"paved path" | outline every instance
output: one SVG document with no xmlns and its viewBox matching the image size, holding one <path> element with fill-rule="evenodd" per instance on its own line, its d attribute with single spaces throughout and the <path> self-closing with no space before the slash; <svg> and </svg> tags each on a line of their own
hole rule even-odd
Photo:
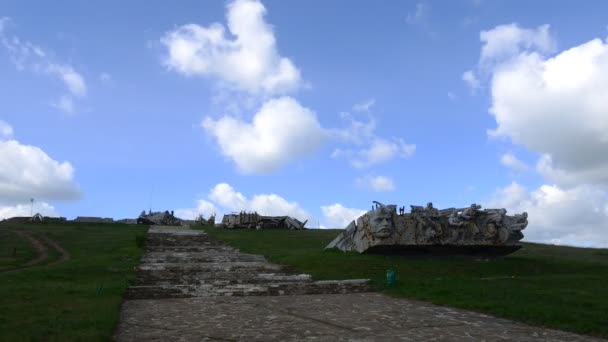
<svg viewBox="0 0 608 342">
<path fill-rule="evenodd" d="M 367 288 L 365 281 L 339 282 L 314 282 L 306 275 L 290 274 L 280 266 L 268 263 L 263 257 L 241 253 L 198 231 L 156 229 L 149 231 L 147 251 L 139 271 L 137 285 L 129 289 L 127 301 L 123 304 L 120 322 L 115 335 L 117 341 L 545 341 L 600 341 L 596 339 L 563 332 L 539 328 L 468 311 L 436 306 L 423 302 L 391 298 L 378 293 L 364 292 Z"/>
</svg>

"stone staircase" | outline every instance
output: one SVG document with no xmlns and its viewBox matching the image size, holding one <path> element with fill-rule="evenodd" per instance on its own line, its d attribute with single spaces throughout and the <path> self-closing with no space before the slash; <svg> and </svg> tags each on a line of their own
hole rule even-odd
<svg viewBox="0 0 608 342">
<path fill-rule="evenodd" d="M 313 281 L 308 274 L 294 274 L 282 266 L 270 263 L 262 256 L 243 253 L 210 236 L 203 231 L 170 227 L 151 227 L 148 233 L 146 243 L 146 252 L 137 271 L 137 278 L 135 284 L 127 289 L 126 299 L 147 299 L 228 296 L 259 296 L 348 293 L 365 292 L 370 291 L 368 279 Z"/>
</svg>

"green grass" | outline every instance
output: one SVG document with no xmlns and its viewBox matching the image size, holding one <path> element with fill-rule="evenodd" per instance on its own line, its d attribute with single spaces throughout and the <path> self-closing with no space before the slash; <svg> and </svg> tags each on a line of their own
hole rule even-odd
<svg viewBox="0 0 608 342">
<path fill-rule="evenodd" d="M 506 257 L 492 260 L 480 260 L 461 258 L 407 258 L 349 253 L 323 249 L 340 231 L 336 230 L 310 230 L 298 231 L 262 230 L 228 230 L 213 228 L 204 228 L 207 232 L 237 247 L 246 252 L 265 255 L 271 261 L 290 266 L 301 272 L 309 273 L 316 279 L 370 278 L 374 288 L 392 296 L 425 300 L 436 304 L 469 309 L 536 325 L 604 337 L 608 337 L 608 250 L 564 247 L 526 243 L 522 249 Z M 398 282 L 392 287 L 387 287 L 385 281 L 386 269 L 396 269 Z"/>
<path fill-rule="evenodd" d="M 36 252 L 29 242 L 11 231 L 0 228 L 0 271 L 16 268 L 32 259 L 36 257 Z"/>
<path fill-rule="evenodd" d="M 50 256 L 45 265 L 38 266 L 14 272 L 0 272 L 0 341 L 105 341 L 110 340 L 117 321 L 123 292 L 134 277 L 133 269 L 138 263 L 143 250 L 136 246 L 136 236 L 144 234 L 146 227 L 125 225 L 62 223 L 64 224 L 9 225 L 0 225 L 0 236 L 16 236 L 7 232 L 11 229 L 20 229 L 32 232 L 34 236 L 45 235 L 57 242 L 70 253 L 71 259 L 63 263 L 51 264 L 59 259 L 59 253 L 55 252 L 49 247 Z M 2 241 L 0 245 L 3 251 L 8 242 Z M 7 245 L 18 242 L 14 240 Z"/>
</svg>

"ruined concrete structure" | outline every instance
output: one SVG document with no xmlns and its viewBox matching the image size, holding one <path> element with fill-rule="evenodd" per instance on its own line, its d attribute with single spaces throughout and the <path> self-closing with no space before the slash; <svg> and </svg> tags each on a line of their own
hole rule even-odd
<svg viewBox="0 0 608 342">
<path fill-rule="evenodd" d="M 221 224 L 222 227 L 232 229 L 305 229 L 304 227 L 308 220 L 302 222 L 294 218 L 287 216 L 266 216 L 260 215 L 256 212 L 252 212 L 248 213 L 243 211 L 243 212 L 224 215 Z"/>
<path fill-rule="evenodd" d="M 399 214 L 395 205 L 386 205 L 374 201 L 375 207 L 348 225 L 345 231 L 333 240 L 326 248 L 337 248 L 343 251 L 356 251 L 360 253 L 395 254 L 413 254 L 420 253 L 443 254 L 504 255 L 514 252 L 522 246 L 518 243 L 523 237 L 522 231 L 527 225 L 527 212 L 509 217 L 504 209 L 488 209 L 482 210 L 480 205 L 474 204 L 466 208 L 452 208 L 440 210 L 433 207 L 432 203 L 428 203 L 426 207 L 418 206 L 411 206 L 411 212 L 407 215 L 403 207 L 399 208 Z"/>
<path fill-rule="evenodd" d="M 143 211 L 137 219 L 137 224 L 155 225 L 176 226 L 182 226 L 182 220 L 175 217 L 173 211 L 169 212 L 170 211 L 160 212 L 153 212 L 149 211 L 147 215 L 145 211 Z"/>
<path fill-rule="evenodd" d="M 195 219 L 193 224 L 198 225 L 205 225 L 214 226 L 215 224 L 215 213 L 208 218 L 210 219 L 205 219 L 203 215 L 200 215 Z"/>
</svg>

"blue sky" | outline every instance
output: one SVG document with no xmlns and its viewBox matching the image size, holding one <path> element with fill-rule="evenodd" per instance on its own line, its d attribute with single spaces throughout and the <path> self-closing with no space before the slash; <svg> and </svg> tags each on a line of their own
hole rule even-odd
<svg viewBox="0 0 608 342">
<path fill-rule="evenodd" d="M 246 209 L 269 214 L 287 214 L 310 220 L 309 226 L 342 227 L 377 200 L 402 205 L 433 203 L 439 207 L 463 207 L 474 203 L 530 213 L 526 240 L 589 246 L 608 246 L 608 100 L 608 19 L 606 2 L 544 1 L 407 1 L 376 4 L 360 1 L 300 2 L 244 1 L 183 1 L 179 3 L 135 1 L 98 4 L 75 1 L 48 2 L 2 1 L 0 10 L 0 217 L 30 214 L 29 198 L 35 198 L 35 211 L 72 218 L 78 216 L 136 217 L 142 209 L 175 210 L 184 217 Z"/>
</svg>

